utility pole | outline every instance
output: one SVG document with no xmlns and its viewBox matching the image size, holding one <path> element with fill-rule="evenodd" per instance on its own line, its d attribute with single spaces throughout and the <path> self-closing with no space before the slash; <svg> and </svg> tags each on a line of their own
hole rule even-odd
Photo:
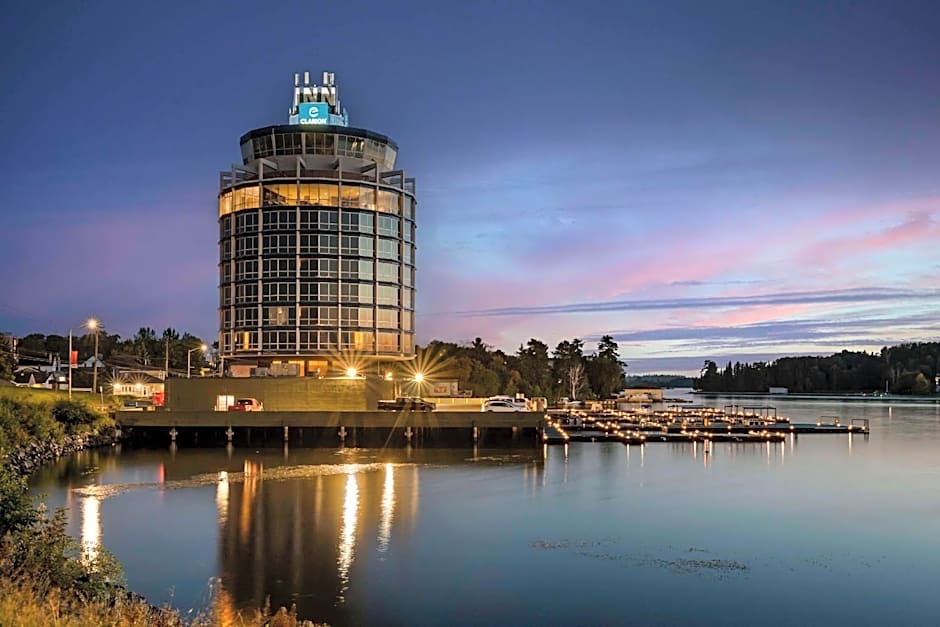
<svg viewBox="0 0 940 627">
<path fill-rule="evenodd" d="M 90 319 L 87 324 L 94 332 L 95 339 L 93 361 L 93 378 L 92 395 L 97 389 L 97 380 L 99 341 L 99 325 L 96 319 Z"/>
</svg>

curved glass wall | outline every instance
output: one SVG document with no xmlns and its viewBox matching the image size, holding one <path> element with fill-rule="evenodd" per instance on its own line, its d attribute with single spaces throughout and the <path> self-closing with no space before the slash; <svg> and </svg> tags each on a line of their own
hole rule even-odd
<svg viewBox="0 0 940 627">
<path fill-rule="evenodd" d="M 410 357 L 414 352 L 414 319 L 415 199 L 410 192 L 384 184 L 304 179 L 279 179 L 226 188 L 219 196 L 220 303 L 221 351 L 224 356 L 267 356 L 322 355 L 351 351 L 380 356 Z"/>
<path fill-rule="evenodd" d="M 243 163 L 247 164 L 253 160 L 281 156 L 312 155 L 343 156 L 369 160 L 377 164 L 384 172 L 394 169 L 398 149 L 387 139 L 372 133 L 343 128 L 338 128 L 334 131 L 313 131 L 294 126 L 260 129 L 243 137 L 241 147 Z M 351 133 L 362 133 L 362 137 Z"/>
</svg>

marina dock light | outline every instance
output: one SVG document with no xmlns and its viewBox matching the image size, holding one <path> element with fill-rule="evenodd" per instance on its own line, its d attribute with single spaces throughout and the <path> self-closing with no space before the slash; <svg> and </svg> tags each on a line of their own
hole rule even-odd
<svg viewBox="0 0 940 627">
<path fill-rule="evenodd" d="M 355 367 L 350 367 L 346 369 L 346 376 L 349 378 L 356 378 L 358 371 Z"/>
<path fill-rule="evenodd" d="M 414 375 L 414 381 L 418 383 L 421 383 L 424 379 L 424 374 L 419 372 Z"/>
</svg>

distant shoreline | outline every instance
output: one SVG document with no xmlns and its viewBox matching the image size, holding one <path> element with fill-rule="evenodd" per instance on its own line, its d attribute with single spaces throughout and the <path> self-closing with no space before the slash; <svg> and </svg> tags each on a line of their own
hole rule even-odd
<svg viewBox="0 0 940 627">
<path fill-rule="evenodd" d="M 708 392 L 693 390 L 688 393 L 697 397 L 728 398 L 782 399 L 795 400 L 836 400 L 846 402 L 894 402 L 935 404 L 940 403 L 940 396 L 934 395 L 930 396 L 896 395 L 891 394 L 885 395 L 849 394 L 821 393 L 799 393 L 777 394 L 754 392 Z"/>
</svg>

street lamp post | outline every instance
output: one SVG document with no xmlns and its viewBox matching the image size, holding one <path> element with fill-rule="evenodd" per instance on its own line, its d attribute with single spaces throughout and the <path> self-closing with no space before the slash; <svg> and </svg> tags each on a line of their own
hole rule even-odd
<svg viewBox="0 0 940 627">
<path fill-rule="evenodd" d="M 194 348 L 187 351 L 187 378 L 191 378 L 191 355 L 195 350 L 200 350 L 204 352 L 208 350 L 207 344 L 202 344 L 199 346 Z"/>
<path fill-rule="evenodd" d="M 72 400 L 72 372 L 73 368 L 72 361 L 73 333 L 73 328 L 69 327 L 68 346 L 68 399 Z M 96 330 L 98 326 L 98 321 L 92 318 L 80 324 L 80 326 Z M 97 351 L 97 330 L 96 332 L 96 353 Z"/>
</svg>

